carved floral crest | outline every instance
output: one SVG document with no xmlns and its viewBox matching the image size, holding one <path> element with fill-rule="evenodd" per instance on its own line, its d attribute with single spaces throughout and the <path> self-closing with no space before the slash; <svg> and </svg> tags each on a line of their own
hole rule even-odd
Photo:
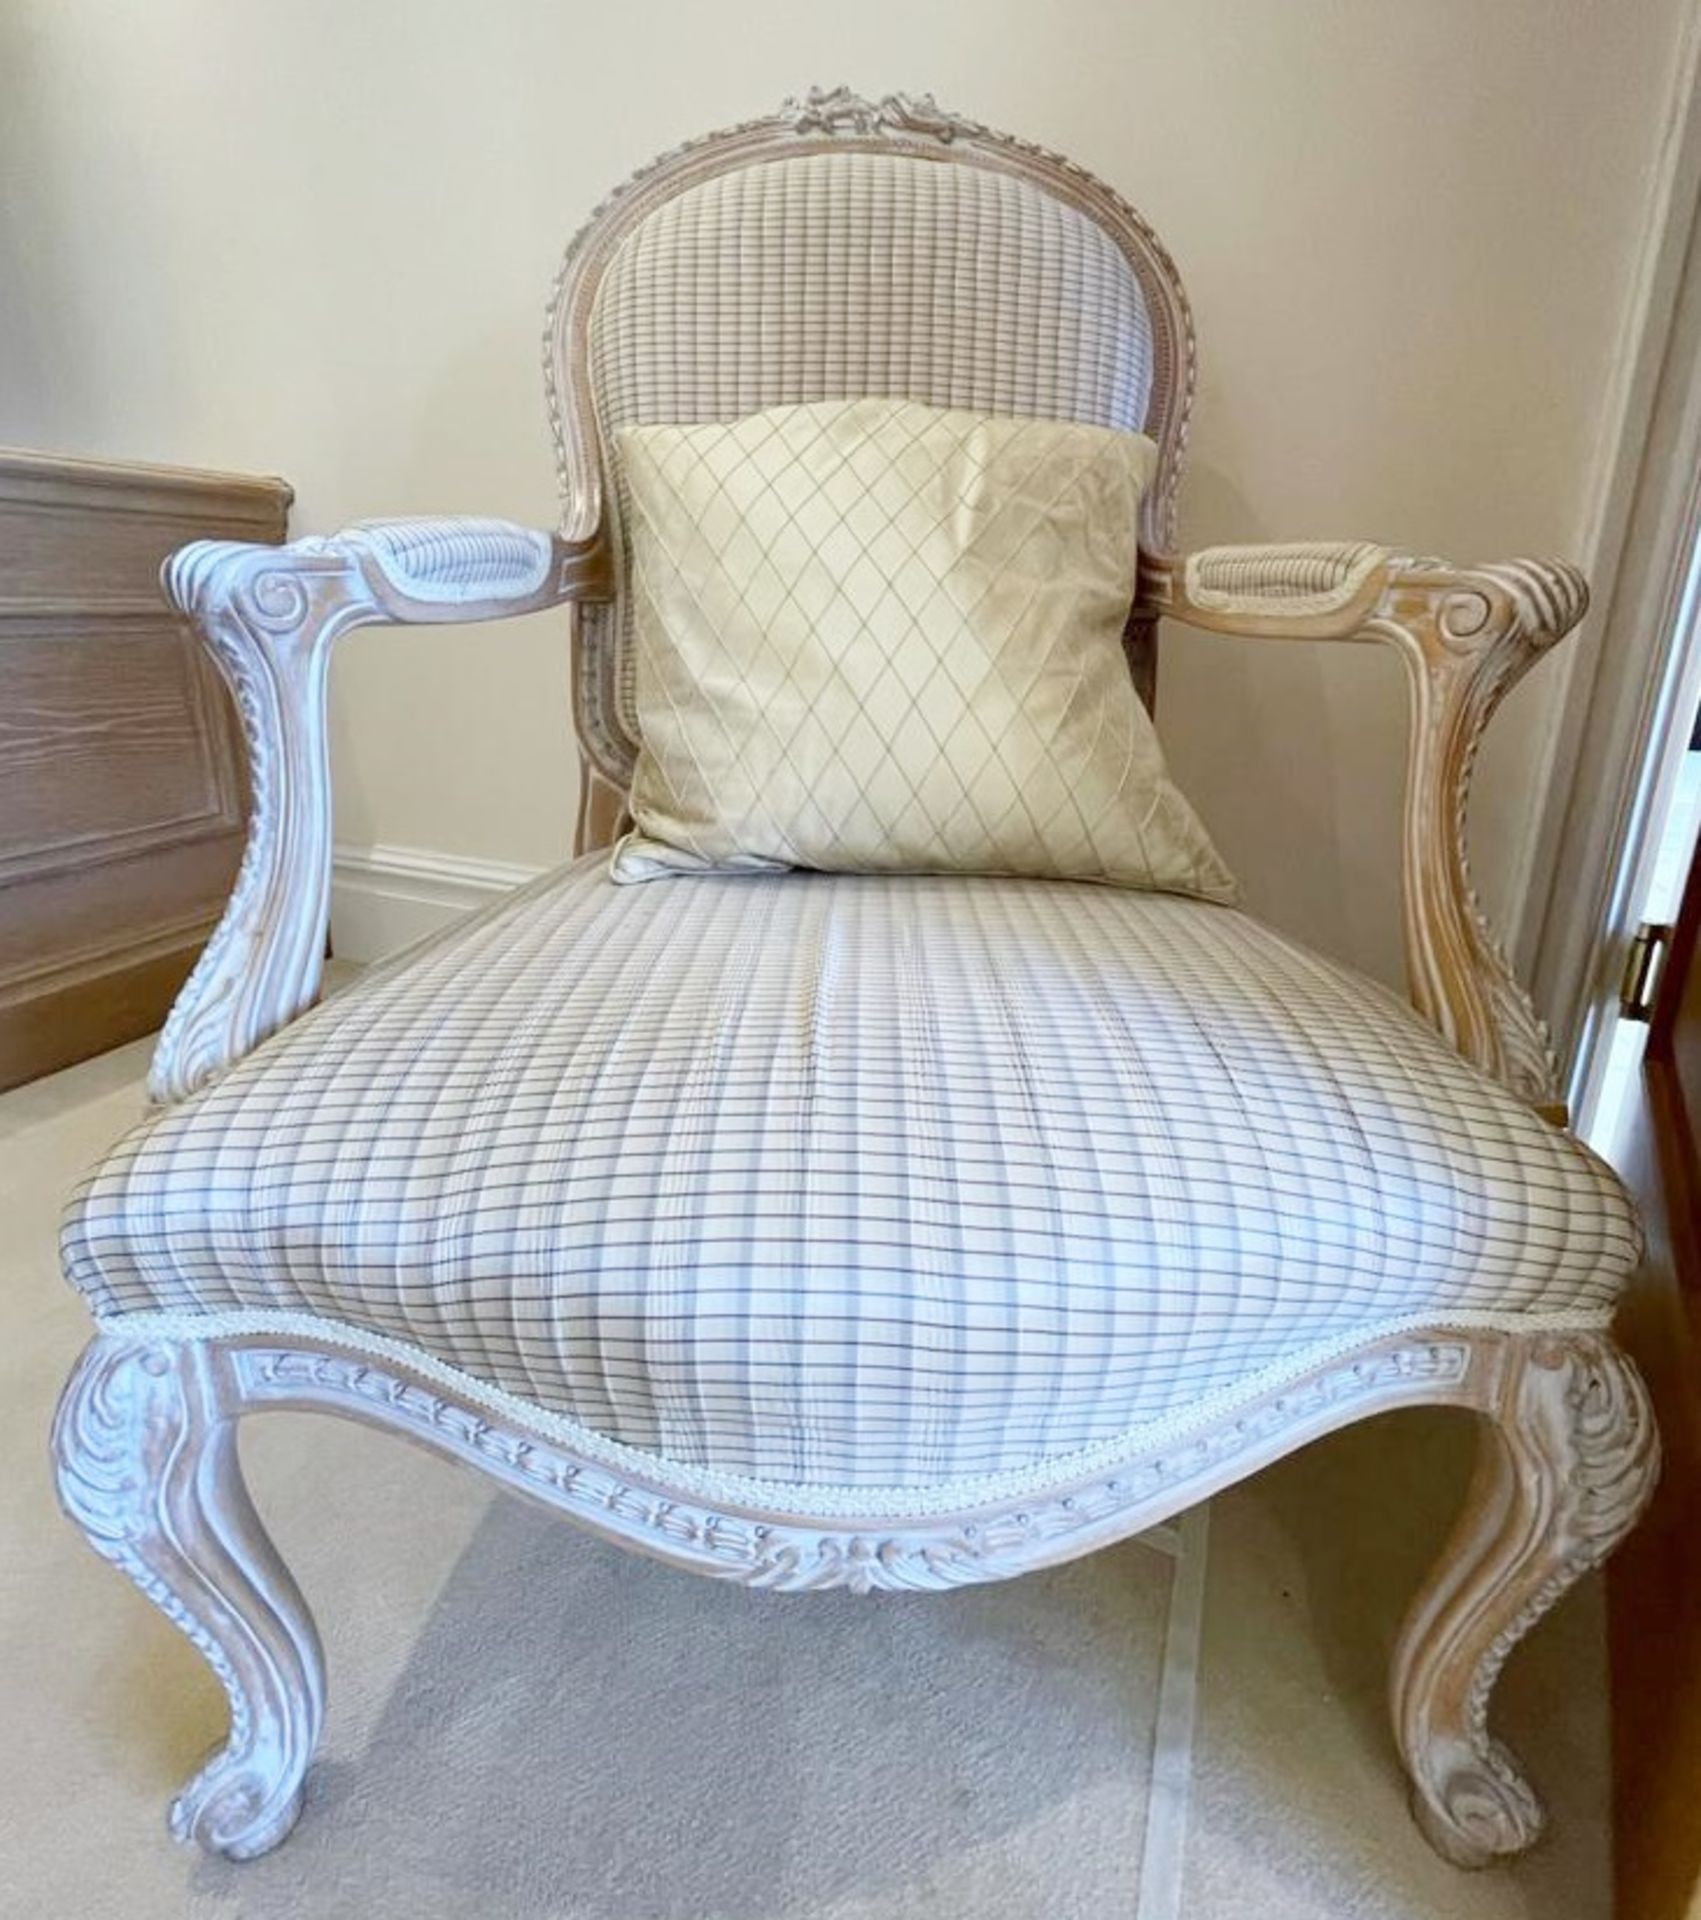
<svg viewBox="0 0 1701 1920">
<path fill-rule="evenodd" d="M 873 102 L 842 84 L 830 90 L 813 85 L 802 97 L 790 96 L 782 104 L 777 117 L 797 133 L 850 133 L 866 136 L 882 132 L 928 135 L 946 143 L 970 129 L 968 123 L 939 107 L 931 94 L 890 93 Z"/>
</svg>

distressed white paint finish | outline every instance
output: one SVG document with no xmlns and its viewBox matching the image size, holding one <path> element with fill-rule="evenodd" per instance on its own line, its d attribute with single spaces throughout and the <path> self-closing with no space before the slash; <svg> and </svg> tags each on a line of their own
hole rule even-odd
<svg viewBox="0 0 1701 1920">
<path fill-rule="evenodd" d="M 236 1859 L 251 1858 L 276 1845 L 295 1824 L 324 1709 L 324 1664 L 312 1617 L 253 1509 L 240 1471 L 221 1355 L 203 1346 L 138 1345 L 102 1340 L 92 1344 L 61 1398 L 53 1439 L 61 1504 L 101 1555 L 123 1571 L 206 1658 L 226 1692 L 231 1718 L 227 1740 L 170 1805 L 169 1824 L 174 1836 Z"/>
<path fill-rule="evenodd" d="M 149 1077 L 150 1098 L 166 1102 L 190 1094 L 310 1005 L 318 993 L 326 941 L 332 857 L 332 815 L 325 693 L 331 648 L 338 638 L 360 626 L 473 620 L 523 614 L 597 588 L 602 568 L 596 542 L 571 545 L 539 532 L 488 519 L 365 522 L 334 537 L 305 539 L 281 548 L 224 542 L 195 542 L 174 553 L 163 571 L 166 594 L 193 621 L 231 688 L 243 729 L 252 784 L 249 837 L 229 906 L 172 1010 L 156 1049 Z"/>
<path fill-rule="evenodd" d="M 1186 1836 L 1192 1787 L 1209 1540 L 1210 1506 L 1201 1504 L 1188 1510 L 1176 1528 L 1175 1565 L 1166 1620 L 1163 1660 L 1159 1676 L 1151 1780 L 1134 1920 L 1182 1920 Z"/>
<path fill-rule="evenodd" d="M 1472 1406 L 1492 1423 L 1484 1467 L 1459 1535 L 1407 1627 L 1394 1679 L 1396 1724 L 1426 1833 L 1451 1857 L 1468 1861 L 1527 1845 L 1540 1819 L 1534 1793 L 1487 1731 L 1487 1695 L 1512 1643 L 1632 1525 L 1652 1484 L 1658 1448 L 1637 1377 L 1604 1334 L 1452 1331 L 1385 1337 L 1186 1431 L 1173 1428 L 1082 1474 L 1060 1462 L 1050 1482 L 956 1511 L 811 1512 L 807 1490 L 775 1488 L 773 1504 L 706 1500 L 694 1476 L 631 1449 L 579 1451 L 536 1425 L 498 1418 L 485 1400 L 399 1362 L 329 1344 L 251 1335 L 202 1340 L 130 1339 L 118 1328 L 93 1340 L 66 1390 L 53 1438 L 63 1504 L 102 1554 L 125 1571 L 210 1660 L 231 1701 L 230 1741 L 175 1804 L 173 1831 L 240 1858 L 276 1845 L 292 1825 L 322 1710 L 321 1669 L 311 1619 L 247 1502 L 232 1424 L 246 1410 L 307 1408 L 345 1414 L 427 1444 L 611 1540 L 688 1569 L 774 1592 L 932 1590 L 1016 1576 L 1141 1532 L 1326 1431 L 1393 1408 L 1428 1403 Z"/>
<path fill-rule="evenodd" d="M 1521 559 L 1463 567 L 1402 556 L 1362 543 L 1212 549 L 1186 558 L 1142 557 L 1142 593 L 1164 614 L 1202 628 L 1245 637 L 1378 641 L 1393 647 L 1405 664 L 1410 688 L 1410 740 L 1403 829 L 1404 940 L 1409 992 L 1415 1006 L 1460 1053 L 1555 1119 L 1565 1116 L 1558 1073 L 1546 1029 L 1483 915 L 1471 883 L 1466 830 L 1471 777 L 1488 723 L 1507 692 L 1543 653 L 1577 625 L 1588 605 L 1587 585 L 1577 569 L 1560 561 Z M 1313 590 L 1295 593 L 1296 578 Z"/>
<path fill-rule="evenodd" d="M 1403 1627 L 1392 1666 L 1391 1701 L 1396 1735 L 1412 1779 L 1414 1814 L 1433 1846 L 1458 1865 L 1474 1867 L 1529 1846 L 1544 1823 L 1541 1802 L 1515 1761 L 1488 1728 L 1491 1689 L 1514 1646 L 1580 1576 L 1600 1564 L 1636 1522 L 1658 1476 L 1659 1446 L 1646 1392 L 1634 1368 L 1604 1335 L 1577 1339 L 1533 1339 L 1508 1348 L 1497 1394 L 1497 1416 L 1483 1436 L 1477 1473 L 1457 1528 Z"/>
</svg>

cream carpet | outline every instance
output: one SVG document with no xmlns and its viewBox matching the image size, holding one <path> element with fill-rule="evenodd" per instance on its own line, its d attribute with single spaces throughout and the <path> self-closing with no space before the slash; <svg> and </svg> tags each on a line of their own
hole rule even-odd
<svg viewBox="0 0 1701 1920">
<path fill-rule="evenodd" d="M 1469 1461 L 1463 1417 L 1403 1414 L 1337 1435 L 1212 1503 L 1192 1764 L 1177 1748 L 1173 1659 L 1168 1734 L 1155 1739 L 1175 1562 L 1139 1542 L 1015 1583 L 942 1596 L 754 1596 L 625 1556 L 397 1441 L 337 1421 L 293 1415 L 251 1421 L 244 1448 L 256 1497 L 317 1612 L 331 1664 L 330 1722 L 301 1826 L 276 1854 L 241 1867 L 175 1848 L 162 1828 L 164 1801 L 222 1729 L 223 1699 L 195 1654 L 57 1515 L 44 1456 L 50 1406 L 86 1329 L 53 1258 L 55 1213 L 70 1182 L 138 1110 L 145 1048 L 131 1048 L 0 1098 L 0 1447 L 9 1466 L 0 1491 L 0 1914 L 43 1920 L 385 1916 L 576 1920 L 1166 1919 L 1162 1866 L 1142 1854 L 1180 1846 L 1172 1908 L 1193 1920 L 1314 1920 L 1317 1915 L 1596 1920 L 1610 1913 L 1601 1609 L 1592 1585 L 1571 1598 L 1513 1662 L 1499 1693 L 1498 1725 L 1526 1758 L 1554 1813 L 1551 1835 L 1521 1864 L 1467 1877 L 1436 1860 L 1409 1823 L 1382 1702 L 1386 1654 L 1402 1608 L 1443 1533 Z M 1170 1788 L 1148 1826 L 1155 1749 Z"/>
</svg>

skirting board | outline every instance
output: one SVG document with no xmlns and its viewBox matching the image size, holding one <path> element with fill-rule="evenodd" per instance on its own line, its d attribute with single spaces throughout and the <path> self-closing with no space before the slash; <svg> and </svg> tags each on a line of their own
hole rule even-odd
<svg viewBox="0 0 1701 1920">
<path fill-rule="evenodd" d="M 536 877 L 542 869 L 407 847 L 385 846 L 361 847 L 338 844 L 334 850 L 331 911 L 331 947 L 335 957 L 360 963 L 378 960 Z"/>
</svg>

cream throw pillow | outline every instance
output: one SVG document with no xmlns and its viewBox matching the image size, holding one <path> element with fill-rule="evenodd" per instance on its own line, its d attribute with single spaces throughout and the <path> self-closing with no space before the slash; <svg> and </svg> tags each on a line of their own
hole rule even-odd
<svg viewBox="0 0 1701 1920">
<path fill-rule="evenodd" d="M 639 751 L 630 804 L 635 827 L 616 847 L 610 873 L 618 882 L 707 869 L 957 872 L 1073 878 L 1234 900 L 1237 885 L 1172 781 L 1120 648 L 1136 570 L 1138 506 L 1157 454 L 1147 437 L 1057 421 L 995 417 L 885 398 L 773 408 L 732 422 L 628 428 L 618 435 L 630 492 Z"/>
</svg>

